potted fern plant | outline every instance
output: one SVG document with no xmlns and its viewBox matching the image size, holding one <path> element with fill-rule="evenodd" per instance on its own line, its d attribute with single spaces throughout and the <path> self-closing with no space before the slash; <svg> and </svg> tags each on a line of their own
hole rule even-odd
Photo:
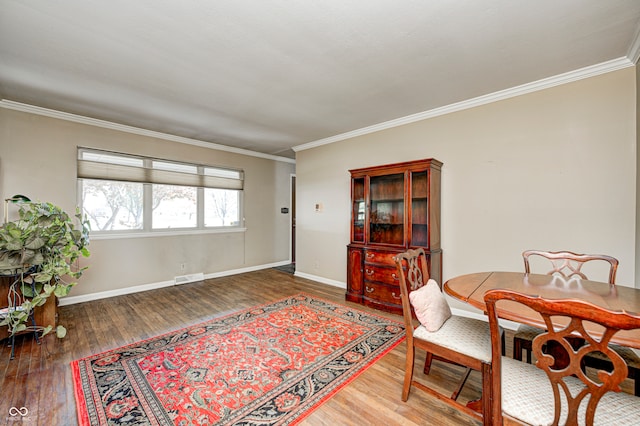
<svg viewBox="0 0 640 426">
<path fill-rule="evenodd" d="M 30 318 L 34 309 L 45 304 L 49 298 L 66 296 L 87 267 L 80 268 L 77 261 L 81 257 L 88 257 L 89 229 L 88 221 L 83 220 L 78 210 L 74 219 L 59 207 L 47 202 L 20 202 L 19 211 L 19 219 L 4 223 L 0 229 L 0 276 L 10 277 L 12 281 L 9 291 L 8 306 L 0 313 L 0 326 L 7 326 L 10 335 L 29 330 L 41 331 L 43 336 L 53 329 L 54 324 L 30 324 Z M 64 326 L 60 325 L 56 327 L 56 335 L 61 338 L 67 334 Z M 0 306 L 4 306 L 6 301 L 0 301 Z"/>
</svg>

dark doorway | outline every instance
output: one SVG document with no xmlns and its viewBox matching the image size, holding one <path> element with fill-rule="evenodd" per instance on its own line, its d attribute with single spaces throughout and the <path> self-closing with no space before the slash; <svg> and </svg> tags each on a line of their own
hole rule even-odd
<svg viewBox="0 0 640 426">
<path fill-rule="evenodd" d="M 291 179 L 291 245 L 291 261 L 294 266 L 295 264 L 295 259 L 296 247 L 295 243 L 296 239 L 296 176 L 292 174 Z"/>
</svg>

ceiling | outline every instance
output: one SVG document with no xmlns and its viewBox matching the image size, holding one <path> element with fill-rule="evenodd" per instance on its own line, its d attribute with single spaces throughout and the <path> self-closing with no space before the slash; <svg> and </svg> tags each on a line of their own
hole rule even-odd
<svg viewBox="0 0 640 426">
<path fill-rule="evenodd" d="M 637 61 L 640 23 L 640 0 L 458 0 L 454 1 L 410 0 L 223 0 L 209 1 L 187 0 L 0 0 L 0 99 L 178 136 L 292 159 L 296 147 L 472 99 L 614 60 L 631 65 Z"/>
</svg>

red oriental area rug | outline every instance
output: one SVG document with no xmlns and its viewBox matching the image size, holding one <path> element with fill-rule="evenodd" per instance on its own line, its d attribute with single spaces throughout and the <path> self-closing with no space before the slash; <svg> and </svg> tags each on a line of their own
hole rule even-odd
<svg viewBox="0 0 640 426">
<path fill-rule="evenodd" d="M 302 294 L 240 312 L 134 344 L 71 362 L 79 423 L 83 425 L 192 425 L 290 425 L 298 422 L 403 340 L 404 328 L 401 323 L 379 316 L 329 302 Z"/>
</svg>

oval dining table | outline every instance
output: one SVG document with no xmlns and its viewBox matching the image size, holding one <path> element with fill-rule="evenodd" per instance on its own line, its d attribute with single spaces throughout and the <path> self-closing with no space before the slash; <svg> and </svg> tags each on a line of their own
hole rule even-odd
<svg viewBox="0 0 640 426">
<path fill-rule="evenodd" d="M 601 282 L 585 280 L 577 278 L 565 278 L 560 276 L 514 272 L 494 272 L 470 273 L 450 279 L 444 283 L 444 291 L 451 296 L 485 312 L 484 294 L 491 289 L 507 289 L 533 296 L 538 296 L 550 299 L 577 299 L 615 311 L 624 311 L 636 314 L 640 313 L 640 290 L 629 287 Z M 498 314 L 500 318 L 544 328 L 545 324 L 537 313 L 524 305 L 511 301 L 501 301 L 496 305 Z M 611 342 L 630 347 L 640 349 L 640 329 L 635 330 L 620 331 L 612 338 Z M 563 326 L 567 324 L 567 319 L 561 320 L 554 317 L 554 325 Z M 599 326 L 593 324 L 589 331 L 596 335 L 602 335 L 598 332 Z"/>
</svg>

